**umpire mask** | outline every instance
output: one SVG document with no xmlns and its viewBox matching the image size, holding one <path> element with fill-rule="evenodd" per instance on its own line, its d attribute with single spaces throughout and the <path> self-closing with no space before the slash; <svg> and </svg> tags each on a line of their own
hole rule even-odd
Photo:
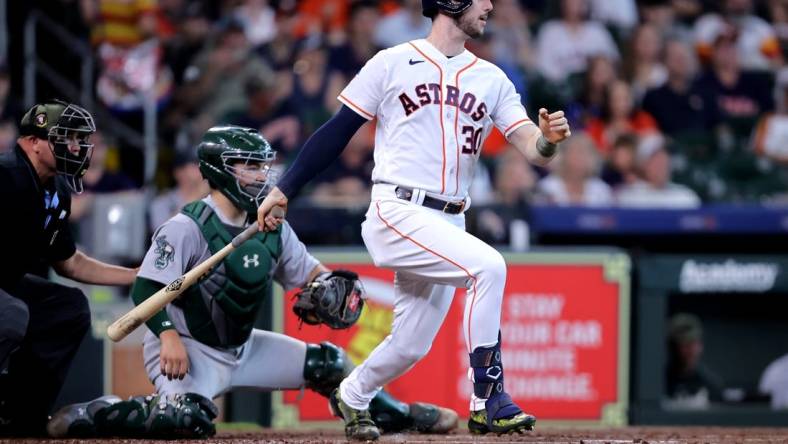
<svg viewBox="0 0 788 444">
<path fill-rule="evenodd" d="M 89 142 L 89 138 L 96 130 L 95 124 L 89 112 L 83 108 L 73 104 L 68 104 L 53 127 L 49 129 L 48 140 L 56 161 L 56 170 L 65 177 L 70 188 L 77 194 L 82 193 L 83 189 L 82 178 L 89 167 L 93 149 L 93 144 Z"/>
<path fill-rule="evenodd" d="M 20 133 L 24 135 L 33 135 L 41 139 L 47 140 L 55 160 L 55 168 L 58 174 L 64 177 L 71 190 L 79 195 L 83 190 L 82 179 L 89 166 L 93 148 L 93 144 L 89 142 L 89 138 L 96 130 L 94 120 L 88 111 L 78 105 L 58 101 L 33 106 L 22 119 Z"/>
</svg>

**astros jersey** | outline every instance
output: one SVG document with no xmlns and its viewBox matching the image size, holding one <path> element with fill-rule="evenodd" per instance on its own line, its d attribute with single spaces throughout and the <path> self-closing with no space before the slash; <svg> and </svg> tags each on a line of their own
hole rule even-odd
<svg viewBox="0 0 788 444">
<path fill-rule="evenodd" d="M 436 194 L 465 197 L 471 182 L 482 144 L 494 125 L 507 136 L 520 126 L 532 124 L 513 85 L 499 68 L 466 50 L 457 56 L 449 58 L 422 38 L 378 52 L 361 70 L 338 97 L 341 102 L 368 120 L 377 117 L 374 158 L 373 181 L 421 189 Z"/>
</svg>

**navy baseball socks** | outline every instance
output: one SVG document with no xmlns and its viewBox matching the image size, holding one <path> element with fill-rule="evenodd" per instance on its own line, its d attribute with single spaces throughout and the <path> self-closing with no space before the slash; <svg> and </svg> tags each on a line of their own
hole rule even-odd
<svg viewBox="0 0 788 444">
<path fill-rule="evenodd" d="M 473 378 L 474 393 L 476 397 L 486 400 L 484 409 L 471 412 L 468 424 L 470 432 L 476 434 L 484 434 L 491 432 L 499 434 L 520 433 L 533 429 L 536 421 L 535 417 L 522 411 L 504 390 L 504 378 L 500 347 L 501 339 L 499 332 L 498 342 L 493 346 L 489 347 L 478 347 L 469 355 Z"/>
</svg>

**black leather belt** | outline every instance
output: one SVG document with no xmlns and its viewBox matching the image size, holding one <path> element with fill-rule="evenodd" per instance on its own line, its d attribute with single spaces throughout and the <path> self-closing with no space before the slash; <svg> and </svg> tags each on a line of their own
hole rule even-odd
<svg viewBox="0 0 788 444">
<path fill-rule="evenodd" d="M 465 204 L 465 200 L 453 202 L 431 197 L 425 195 L 425 196 L 421 205 L 429 208 L 434 209 L 450 214 L 459 214 L 464 208 Z M 410 201 L 413 195 L 413 190 L 399 186 L 395 188 L 395 195 L 401 199 Z"/>
</svg>

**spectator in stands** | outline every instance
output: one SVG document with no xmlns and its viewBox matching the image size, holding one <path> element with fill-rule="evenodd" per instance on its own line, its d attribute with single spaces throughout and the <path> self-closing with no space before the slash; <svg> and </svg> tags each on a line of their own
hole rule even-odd
<svg viewBox="0 0 788 444">
<path fill-rule="evenodd" d="M 316 186 L 311 195 L 312 204 L 321 205 L 351 207 L 360 208 L 368 204 L 370 197 L 371 172 L 374 165 L 373 156 L 374 132 L 372 124 L 367 123 L 357 131 L 341 154 L 339 158 L 315 179 Z"/>
<path fill-rule="evenodd" d="M 758 391 L 762 394 L 770 396 L 770 404 L 772 409 L 788 409 L 788 353 L 769 363 L 761 375 L 758 386 Z"/>
<path fill-rule="evenodd" d="M 630 32 L 638 23 L 638 12 L 635 0 L 590 0 L 590 4 L 591 18 L 615 29 L 618 36 L 628 36 Z"/>
<path fill-rule="evenodd" d="M 295 111 L 301 126 L 301 139 L 305 140 L 325 122 L 330 118 L 335 107 L 336 98 L 341 90 L 342 76 L 338 81 L 329 70 L 328 61 L 328 52 L 319 36 L 314 36 L 301 41 L 293 68 L 293 75 L 290 76 L 288 94 L 289 108 Z"/>
<path fill-rule="evenodd" d="M 276 18 L 277 27 L 278 31 L 272 40 L 265 45 L 257 48 L 257 52 L 268 65 L 274 70 L 280 73 L 291 73 L 296 55 L 297 45 L 302 39 L 297 37 L 294 28 L 296 25 L 295 8 L 283 8 L 283 3 L 280 2 L 280 6 L 277 13 Z"/>
<path fill-rule="evenodd" d="M 273 40 L 278 31 L 276 21 L 276 11 L 269 4 L 269 0 L 244 0 L 236 8 L 234 12 L 235 17 L 243 24 L 245 34 L 249 42 L 255 47 L 261 46 Z"/>
<path fill-rule="evenodd" d="M 164 49 L 164 62 L 172 71 L 174 82 L 179 85 L 183 82 L 184 72 L 191 63 L 193 59 L 204 47 L 212 26 L 202 2 L 190 2 L 178 11 L 179 16 L 173 19 L 172 25 L 175 29 L 172 36 L 166 43 Z"/>
<path fill-rule="evenodd" d="M 273 148 L 279 152 L 292 152 L 298 148 L 301 142 L 300 126 L 296 111 L 292 109 L 293 104 L 286 97 L 282 97 L 282 88 L 273 78 L 265 77 L 252 77 L 247 80 L 245 89 L 248 102 L 245 106 L 229 111 L 219 122 L 257 129 L 264 134 Z"/>
<path fill-rule="evenodd" d="M 518 0 L 497 0 L 495 4 L 495 12 L 492 16 L 486 32 L 492 36 L 491 43 L 493 56 L 490 60 L 499 66 L 513 67 L 505 70 L 511 79 L 509 72 L 515 68 L 521 71 L 535 66 L 535 55 L 526 15 Z"/>
<path fill-rule="evenodd" d="M 783 60 L 787 56 L 786 51 L 788 51 L 788 3 L 783 0 L 768 0 L 768 4 L 770 20 L 769 21 L 772 27 L 773 27 L 781 49 Z"/>
<path fill-rule="evenodd" d="M 158 31 L 157 10 L 157 0 L 88 0 L 79 2 L 85 23 L 91 27 L 91 39 L 96 48 L 105 43 L 114 46 L 124 48 L 132 48 L 147 39 L 156 36 Z"/>
<path fill-rule="evenodd" d="M 776 113 L 769 113 L 760 118 L 755 130 L 753 139 L 754 151 L 759 155 L 772 160 L 784 166 L 788 166 L 788 68 L 784 68 L 777 74 L 776 85 L 776 92 L 775 97 L 777 105 Z"/>
<path fill-rule="evenodd" d="M 782 55 L 775 31 L 769 23 L 753 14 L 753 0 L 722 0 L 722 13 L 708 13 L 699 18 L 695 24 L 695 41 L 698 51 L 702 58 L 709 60 L 713 55 L 715 42 L 720 34 L 726 32 L 728 27 L 733 26 L 740 38 L 735 42 L 738 55 L 742 68 L 749 70 L 767 70 L 782 64 Z"/>
<path fill-rule="evenodd" d="M 698 81 L 697 87 L 704 100 L 705 121 L 714 126 L 723 125 L 731 127 L 735 133 L 742 137 L 748 137 L 758 116 L 773 109 L 773 94 L 767 77 L 751 71 L 743 71 L 737 50 L 738 33 L 732 28 L 725 28 L 716 38 L 713 45 L 711 66 Z"/>
<path fill-rule="evenodd" d="M 696 64 L 693 53 L 687 44 L 678 40 L 669 40 L 665 46 L 664 62 L 667 70 L 668 79 L 664 85 L 648 91 L 643 101 L 643 109 L 655 118 L 661 131 L 672 136 L 683 133 L 704 131 L 707 126 L 704 116 L 704 101 L 694 85 L 694 81 L 696 74 Z"/>
<path fill-rule="evenodd" d="M 480 209 L 475 220 L 477 235 L 484 240 L 497 244 L 509 242 L 509 226 L 512 220 L 521 219 L 525 216 L 534 197 L 536 186 L 537 175 L 520 151 L 512 145 L 507 145 L 495 159 L 494 186 L 495 184 L 494 199 L 487 204 L 492 207 Z M 478 178 L 473 178 L 475 183 Z M 478 202 L 474 199 L 474 205 Z"/>
<path fill-rule="evenodd" d="M 15 144 L 18 137 L 17 125 L 15 120 L 10 119 L 0 120 L 0 153 L 7 151 L 13 148 Z"/>
<path fill-rule="evenodd" d="M 91 41 L 97 50 L 99 70 L 95 93 L 113 113 L 122 115 L 131 126 L 141 129 L 143 101 L 140 91 L 155 91 L 157 102 L 161 104 L 168 99 L 173 87 L 169 68 L 160 64 L 159 53 L 161 46 L 157 39 L 160 35 L 158 0 L 88 0 L 79 2 L 85 24 L 91 28 Z"/>
<path fill-rule="evenodd" d="M 90 212 L 96 194 L 122 192 L 136 189 L 137 187 L 133 180 L 122 171 L 117 171 L 117 168 L 108 169 L 108 162 L 109 146 L 114 144 L 107 140 L 102 131 L 98 130 L 90 137 L 90 142 L 93 143 L 93 151 L 89 168 L 83 178 L 84 192 L 72 195 L 71 220 L 77 221 Z"/>
<path fill-rule="evenodd" d="M 697 20 L 704 12 L 704 7 L 709 8 L 711 4 L 716 3 L 716 0 L 668 0 L 673 11 L 674 20 L 683 24 L 688 25 L 694 24 Z"/>
<path fill-rule="evenodd" d="M 667 71 L 660 58 L 662 50 L 662 39 L 656 27 L 649 24 L 641 24 L 635 31 L 631 40 L 627 56 L 624 61 L 625 69 L 625 78 L 631 84 L 633 95 L 637 103 L 640 103 L 647 90 L 659 87 L 664 84 L 667 79 Z"/>
<path fill-rule="evenodd" d="M 475 205 L 487 205 L 492 203 L 495 199 L 496 188 L 494 184 L 494 173 L 493 168 L 488 160 L 480 158 L 480 161 L 476 163 L 474 173 L 473 180 L 468 190 L 468 196 Z M 500 151 L 493 156 L 488 157 L 497 161 L 502 153 L 507 148 L 507 144 L 498 149 Z"/>
<path fill-rule="evenodd" d="M 514 86 L 516 91 L 522 96 L 527 96 L 526 84 L 527 84 L 525 73 L 522 67 L 516 59 L 516 54 L 508 54 L 499 59 L 497 58 L 507 50 L 501 45 L 515 44 L 516 37 L 509 35 L 514 38 L 504 43 L 505 37 L 499 35 L 490 24 L 490 29 L 486 30 L 484 34 L 478 38 L 468 42 L 468 49 L 480 59 L 492 61 L 501 69 Z M 499 149 L 506 142 L 502 136 L 496 142 L 500 142 Z M 489 142 L 493 142 L 488 139 L 485 145 Z M 509 29 L 502 32 L 509 32 Z M 513 46 L 512 50 L 517 51 Z"/>
<path fill-rule="evenodd" d="M 536 187 L 537 175 L 521 153 L 515 147 L 508 145 L 502 153 L 496 159 L 496 164 L 494 180 L 495 192 L 494 202 L 509 207 L 521 207 L 526 203 L 530 202 Z"/>
<path fill-rule="evenodd" d="M 660 35 L 664 38 L 677 39 L 689 43 L 693 41 L 693 27 L 696 16 L 702 12 L 703 8 L 700 0 L 638 0 L 642 22 L 656 26 Z"/>
<path fill-rule="evenodd" d="M 610 187 L 601 180 L 598 176 L 600 161 L 599 155 L 592 139 L 583 133 L 576 133 L 564 143 L 555 162 L 554 170 L 547 176 L 538 182 L 537 189 L 542 198 L 553 204 L 563 206 L 610 206 L 614 202 Z"/>
<path fill-rule="evenodd" d="M 380 18 L 377 2 L 366 0 L 360 0 L 353 3 L 350 8 L 345 42 L 340 45 L 330 47 L 329 62 L 329 71 L 339 73 L 343 77 L 342 86 L 351 80 L 355 75 L 380 49 L 375 43 L 375 31 Z"/>
<path fill-rule="evenodd" d="M 619 58 L 618 50 L 610 34 L 605 27 L 598 23 L 588 20 L 588 7 L 587 0 L 561 0 L 561 19 L 551 20 L 543 24 L 537 38 L 537 56 L 539 71 L 545 78 L 554 82 L 562 82 L 570 75 L 580 73 L 586 70 L 588 58 L 595 55 L 605 55 L 615 60 Z"/>
<path fill-rule="evenodd" d="M 637 136 L 629 133 L 625 133 L 618 136 L 614 142 L 613 147 L 609 156 L 603 167 L 600 178 L 612 188 L 615 189 L 622 186 L 632 184 L 638 179 L 635 170 L 635 157 L 638 141 Z"/>
<path fill-rule="evenodd" d="M 197 114 L 197 119 L 195 131 L 199 134 L 212 125 L 223 115 L 230 110 L 244 106 L 246 102 L 245 87 L 250 78 L 273 77 L 275 73 L 252 51 L 252 47 L 246 36 L 243 25 L 236 18 L 232 17 L 223 22 L 215 44 L 201 52 L 187 69 L 184 78 L 185 83 L 181 89 L 179 100 L 186 109 L 188 114 Z"/>
<path fill-rule="evenodd" d="M 702 325 L 698 317 L 688 313 L 677 313 L 670 318 L 668 328 L 668 363 L 666 371 L 666 398 L 665 407 L 671 409 L 701 410 L 709 407 L 710 402 L 721 401 L 723 384 L 719 377 L 701 363 L 704 345 Z"/>
<path fill-rule="evenodd" d="M 658 134 L 651 134 L 641 138 L 638 144 L 636 155 L 636 168 L 639 174 L 639 180 L 635 183 L 623 186 L 617 193 L 617 201 L 620 206 L 636 208 L 695 208 L 701 205 L 700 199 L 694 191 L 682 185 L 671 182 L 671 173 L 670 156 L 665 147 L 665 138 Z"/>
<path fill-rule="evenodd" d="M 315 34 L 324 34 L 328 41 L 335 41 L 342 38 L 348 19 L 349 0 L 299 0 L 294 2 L 286 1 L 280 1 L 280 9 L 287 7 L 294 9 L 292 30 L 296 38 L 300 39 Z"/>
<path fill-rule="evenodd" d="M 151 204 L 149 218 L 149 230 L 153 231 L 170 218 L 181 210 L 185 204 L 205 197 L 209 191 L 209 186 L 199 170 L 199 165 L 195 150 L 191 149 L 176 150 L 173 168 L 173 176 L 175 180 L 175 187 L 156 197 Z"/>
<path fill-rule="evenodd" d="M 8 120 L 15 122 L 21 119 L 22 110 L 19 105 L 16 98 L 10 94 L 11 81 L 7 67 L 4 65 L 0 64 L 0 120 L 4 121 Z"/>
<path fill-rule="evenodd" d="M 671 29 L 675 23 L 675 12 L 669 0 L 642 0 L 638 2 L 640 16 L 643 23 L 655 26 L 659 31 L 661 36 L 667 36 L 671 34 Z"/>
<path fill-rule="evenodd" d="M 570 121 L 574 127 L 580 128 L 585 127 L 586 123 L 592 119 L 601 117 L 603 108 L 605 103 L 605 97 L 608 86 L 618 79 L 617 69 L 614 61 L 608 57 L 600 55 L 591 57 L 588 62 L 588 68 L 585 74 L 583 85 L 578 98 L 571 104 L 567 108 L 567 114 Z"/>
<path fill-rule="evenodd" d="M 377 26 L 375 33 L 374 42 L 378 47 L 387 48 L 412 40 L 423 38 L 427 36 L 431 28 L 431 20 L 422 14 L 422 5 L 421 0 L 399 0 L 400 8 L 394 12 L 382 18 Z M 496 4 L 496 10 L 500 6 Z"/>
<path fill-rule="evenodd" d="M 17 127 L 17 122 L 21 120 L 21 115 L 22 111 L 17 101 L 16 97 L 10 94 L 11 81 L 6 64 L 0 63 L 0 153 L 14 147 L 18 136 Z"/>
<path fill-rule="evenodd" d="M 653 117 L 635 105 L 631 89 L 629 84 L 621 80 L 613 82 L 607 86 L 600 118 L 592 118 L 587 125 L 587 130 L 602 154 L 607 156 L 614 142 L 619 135 L 627 133 L 634 133 L 640 136 L 657 131 L 657 125 Z"/>
</svg>

